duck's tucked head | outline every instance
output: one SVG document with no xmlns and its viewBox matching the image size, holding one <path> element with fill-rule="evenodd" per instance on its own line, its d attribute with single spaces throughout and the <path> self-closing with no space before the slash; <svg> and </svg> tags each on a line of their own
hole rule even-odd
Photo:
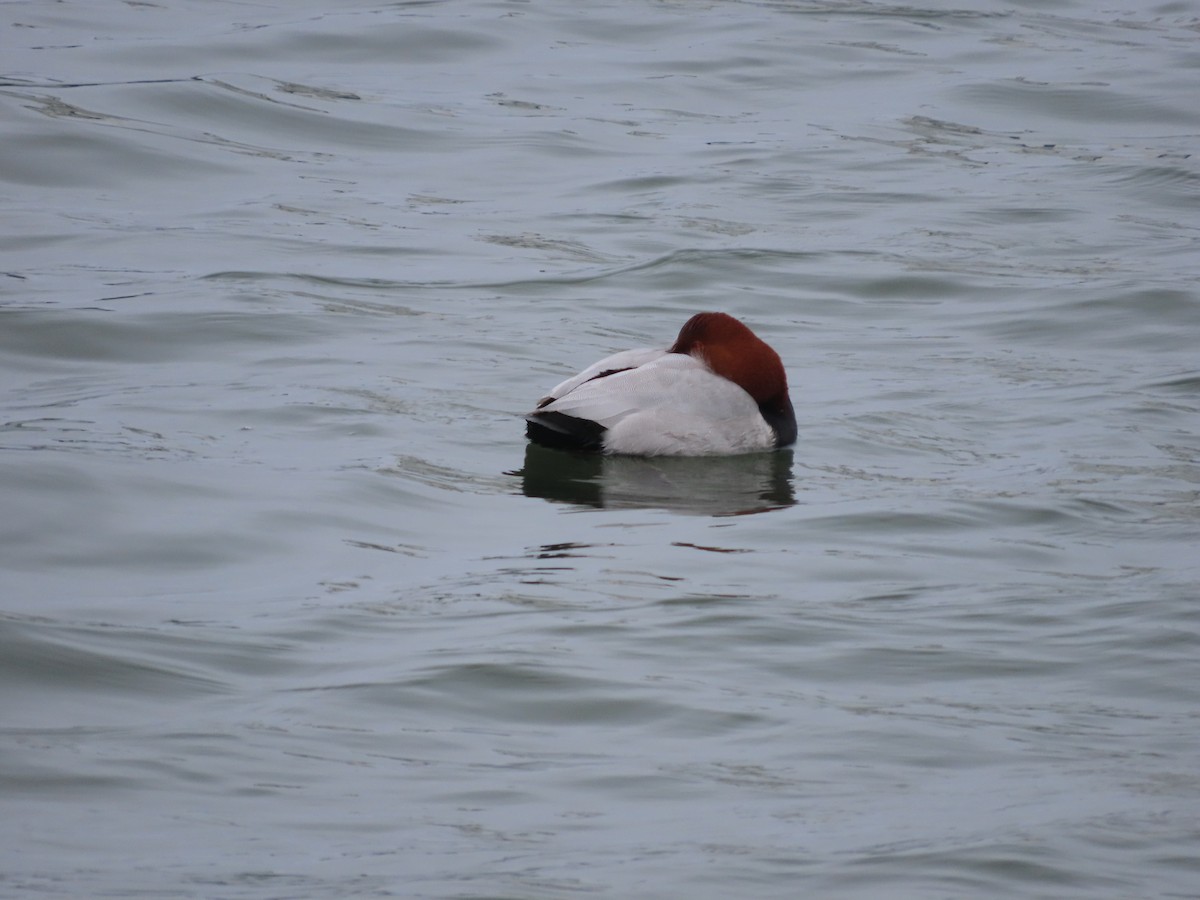
<svg viewBox="0 0 1200 900">
<path fill-rule="evenodd" d="M 748 392 L 759 404 L 768 403 L 782 397 L 786 398 L 788 390 L 785 371 L 779 356 L 771 347 L 759 338 L 744 324 L 730 315 L 719 312 L 703 312 L 692 316 L 684 325 L 669 352 L 688 354 L 705 362 L 712 371 L 736 383 Z"/>
<path fill-rule="evenodd" d="M 776 431 L 779 445 L 784 446 L 793 442 L 796 436 L 796 425 L 783 364 L 775 350 L 755 335 L 751 329 L 734 317 L 722 312 L 702 312 L 694 315 L 683 326 L 669 352 L 687 354 L 701 360 L 715 373 L 741 386 L 757 403 L 764 417 Z"/>
</svg>

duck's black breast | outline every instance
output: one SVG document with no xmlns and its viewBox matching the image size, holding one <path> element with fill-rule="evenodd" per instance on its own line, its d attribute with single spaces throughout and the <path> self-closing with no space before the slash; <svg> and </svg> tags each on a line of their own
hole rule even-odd
<svg viewBox="0 0 1200 900">
<path fill-rule="evenodd" d="M 798 430 L 793 407 L 789 398 L 785 396 L 782 400 L 771 403 L 758 404 L 760 411 L 767 424 L 774 430 L 776 447 L 786 447 L 792 445 L 796 439 Z"/>
</svg>

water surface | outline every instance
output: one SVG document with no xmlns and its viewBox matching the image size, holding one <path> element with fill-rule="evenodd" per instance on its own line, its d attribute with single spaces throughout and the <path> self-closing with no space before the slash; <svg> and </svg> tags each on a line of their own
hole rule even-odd
<svg viewBox="0 0 1200 900">
<path fill-rule="evenodd" d="M 6 211 L 0 270 L 0 896 L 285 897 L 1196 897 L 1200 873 L 1198 526 L 1200 113 L 1194 103 L 1200 4 L 1163 2 L 1130 12 L 1092 3 L 640 2 L 95 3 L 11 2 L 0 71 L 0 191 Z M 565 375 L 618 348 L 668 344 L 689 314 L 719 308 L 747 320 L 786 360 L 801 433 L 794 451 L 727 460 L 580 459 L 525 447 L 519 414 Z"/>
</svg>

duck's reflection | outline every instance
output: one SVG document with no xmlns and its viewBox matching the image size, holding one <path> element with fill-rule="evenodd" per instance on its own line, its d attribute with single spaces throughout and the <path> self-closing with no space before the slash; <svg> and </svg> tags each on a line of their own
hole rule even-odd
<svg viewBox="0 0 1200 900">
<path fill-rule="evenodd" d="M 740 515 L 770 511 L 795 504 L 792 483 L 792 449 L 732 456 L 680 458 L 674 457 L 649 458 L 575 453 L 528 443 L 523 468 L 513 474 L 521 476 L 525 495 L 585 506 L 615 508 L 661 508 L 684 513 L 719 516 Z"/>
</svg>

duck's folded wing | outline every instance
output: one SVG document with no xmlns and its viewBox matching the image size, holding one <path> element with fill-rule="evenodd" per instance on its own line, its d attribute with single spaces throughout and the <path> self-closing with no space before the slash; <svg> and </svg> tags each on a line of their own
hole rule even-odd
<svg viewBox="0 0 1200 900">
<path fill-rule="evenodd" d="M 713 373 L 701 362 L 685 354 L 663 353 L 642 365 L 599 378 L 587 379 L 542 407 L 537 412 L 553 412 L 594 422 L 609 429 L 628 416 L 659 411 L 674 421 L 691 420 L 711 422 L 757 415 L 757 406 L 749 395 L 737 385 Z M 618 360 L 625 354 L 618 354 L 610 360 Z"/>
<path fill-rule="evenodd" d="M 640 367 L 666 355 L 667 350 L 656 348 L 637 348 L 616 353 L 597 362 L 577 374 L 555 386 L 538 404 L 539 409 L 551 402 L 560 398 L 586 383 L 609 374 Z"/>
</svg>

